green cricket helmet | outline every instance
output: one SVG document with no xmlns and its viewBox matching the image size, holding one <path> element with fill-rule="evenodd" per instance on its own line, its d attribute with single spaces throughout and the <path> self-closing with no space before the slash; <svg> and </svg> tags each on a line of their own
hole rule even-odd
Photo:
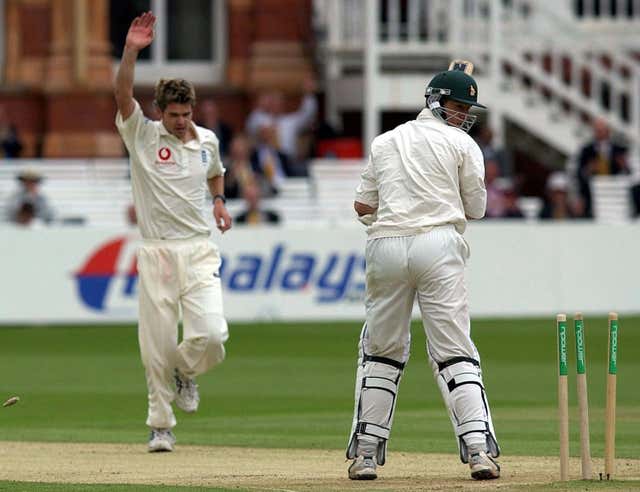
<svg viewBox="0 0 640 492">
<path fill-rule="evenodd" d="M 427 87 L 425 96 L 438 95 L 454 100 L 458 102 L 486 109 L 487 107 L 477 102 L 478 87 L 473 77 L 460 70 L 450 70 L 437 74 L 431 81 Z"/>
<path fill-rule="evenodd" d="M 461 103 L 486 109 L 485 106 L 477 102 L 477 97 L 478 91 L 477 84 L 473 78 L 462 70 L 449 70 L 438 74 L 433 78 L 427 87 L 425 95 L 427 106 L 435 117 L 439 119 L 448 125 L 459 128 L 467 133 L 475 122 L 477 118 L 477 116 L 443 107 L 441 103 L 448 99 Z"/>
</svg>

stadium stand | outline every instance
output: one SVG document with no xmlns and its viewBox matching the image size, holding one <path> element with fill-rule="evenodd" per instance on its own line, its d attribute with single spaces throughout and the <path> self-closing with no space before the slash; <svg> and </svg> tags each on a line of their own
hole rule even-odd
<svg viewBox="0 0 640 492">
<path fill-rule="evenodd" d="M 331 223 L 354 222 L 355 218 L 355 212 L 353 208 L 354 192 L 364 165 L 363 160 L 345 160 L 317 159 L 310 167 L 310 174 L 316 199 L 319 205 L 321 218 Z"/>
<path fill-rule="evenodd" d="M 632 212 L 631 208 L 630 191 L 631 181 L 629 176 L 625 175 L 616 175 L 614 176 L 594 176 L 592 179 L 592 189 L 594 204 L 594 217 L 599 222 L 617 224 L 627 222 Z"/>
<path fill-rule="evenodd" d="M 51 160 L 33 160 L 23 159 L 19 163 L 4 161 L 0 166 L 0 212 L 3 220 L 5 216 L 5 206 L 7 199 L 18 187 L 16 177 L 22 169 L 29 168 L 39 172 L 44 178 L 41 188 L 43 193 L 48 197 L 54 209 L 56 223 L 69 224 L 84 224 L 92 226 L 122 226 L 125 222 L 125 209 L 131 201 L 131 193 L 126 160 L 79 159 Z"/>
<path fill-rule="evenodd" d="M 99 227 L 120 227 L 126 224 L 126 210 L 132 199 L 127 160 L 122 159 L 58 160 L 24 160 L 20 161 L 4 161 L 0 166 L 0 215 L 4 220 L 6 199 L 18 188 L 17 176 L 21 170 L 28 168 L 38 171 L 44 178 L 41 188 L 50 201 L 56 214 L 55 224 L 82 224 Z M 289 178 L 283 184 L 277 197 L 263 200 L 264 206 L 278 212 L 287 224 L 307 224 L 345 215 L 344 210 L 339 204 L 345 202 L 348 195 L 351 201 L 353 188 L 338 187 L 336 181 L 331 179 L 329 170 L 339 166 L 325 164 L 323 168 L 327 170 L 318 173 L 315 178 Z M 344 192 L 345 199 L 335 200 L 335 196 L 325 201 L 320 199 L 316 189 L 330 189 L 335 185 L 337 194 Z M 243 211 L 244 205 L 242 199 L 228 200 L 227 205 L 232 217 Z M 355 167 L 355 178 L 359 175 L 359 168 Z M 348 204 L 347 210 L 352 210 L 352 205 Z M 318 179 L 324 182 L 318 185 Z"/>
<path fill-rule="evenodd" d="M 93 227 L 121 227 L 126 225 L 126 210 L 132 199 L 127 161 L 122 159 L 39 160 L 0 161 L 0 215 L 5 218 L 4 209 L 8 196 L 19 186 L 15 176 L 26 167 L 39 171 L 44 177 L 41 190 L 49 199 L 56 213 L 55 224 L 82 224 Z M 317 159 L 310 163 L 310 178 L 287 178 L 277 196 L 263 200 L 264 206 L 279 213 L 285 224 L 292 225 L 328 224 L 337 225 L 356 224 L 353 209 L 353 194 L 365 162 L 359 159 L 349 160 Z M 593 187 L 596 221 L 604 223 L 623 223 L 629 221 L 631 206 L 629 189 L 632 181 L 629 176 L 596 176 L 593 181 Z M 527 220 L 536 220 L 542 201 L 536 197 L 520 197 L 517 201 Z M 230 213 L 233 217 L 244 210 L 242 199 L 234 199 L 227 202 Z"/>
</svg>

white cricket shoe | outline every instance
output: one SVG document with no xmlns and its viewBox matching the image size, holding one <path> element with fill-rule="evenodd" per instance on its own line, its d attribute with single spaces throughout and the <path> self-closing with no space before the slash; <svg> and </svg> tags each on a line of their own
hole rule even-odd
<svg viewBox="0 0 640 492">
<path fill-rule="evenodd" d="M 148 444 L 148 452 L 171 452 L 176 441 L 176 438 L 170 429 L 160 429 L 152 428 Z"/>
<path fill-rule="evenodd" d="M 195 380 L 184 376 L 176 368 L 174 377 L 176 388 L 176 393 L 175 402 L 178 407 L 185 412 L 190 413 L 196 412 L 198 408 L 200 399 L 198 390 L 198 386 L 195 382 Z"/>
<path fill-rule="evenodd" d="M 351 480 L 374 480 L 377 478 L 376 465 L 374 458 L 369 456 L 359 456 L 350 464 L 348 471 L 348 475 Z"/>
<path fill-rule="evenodd" d="M 500 465 L 484 451 L 474 452 L 469 454 L 469 464 L 471 471 L 471 477 L 476 480 L 486 480 L 500 478 Z"/>
</svg>

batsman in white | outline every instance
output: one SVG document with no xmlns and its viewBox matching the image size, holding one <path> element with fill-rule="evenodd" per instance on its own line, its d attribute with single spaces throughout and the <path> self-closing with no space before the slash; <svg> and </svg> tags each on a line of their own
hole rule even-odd
<svg viewBox="0 0 640 492">
<path fill-rule="evenodd" d="M 470 74 L 473 66 L 468 62 L 455 61 L 449 70 L 434 76 L 426 90 L 426 105 L 417 118 L 375 138 L 371 145 L 369 161 L 356 191 L 355 209 L 361 222 L 367 225 L 366 264 L 366 320 L 360 336 L 353 423 L 346 454 L 352 461 L 348 473 L 350 480 L 376 479 L 376 466 L 384 464 L 400 380 L 409 356 L 411 311 L 417 297 L 427 339 L 427 354 L 454 428 L 462 462 L 470 465 L 472 477 L 476 479 L 499 478 L 500 467 L 494 460 L 499 452 L 481 374 L 479 354 L 471 338 L 464 269 L 470 250 L 462 235 L 469 219 L 483 218 L 486 205 L 483 158 L 479 148 L 467 132 L 477 118 L 469 113 L 471 106 L 485 107 L 477 102 L 477 84 Z"/>
<path fill-rule="evenodd" d="M 153 42 L 155 17 L 150 11 L 134 19 L 129 29 L 115 85 L 115 94 L 118 110 L 116 124 L 130 155 L 131 179 L 135 209 L 143 241 L 138 251 L 139 293 L 139 319 L 138 332 L 141 355 L 145 370 L 148 389 L 148 416 L 146 423 L 151 429 L 148 451 L 172 451 L 176 439 L 171 431 L 177 423 L 171 405 L 172 401 L 185 412 L 196 412 L 199 402 L 198 387 L 193 379 L 223 361 L 225 354 L 224 343 L 228 337 L 228 329 L 223 313 L 221 286 L 219 271 L 221 261 L 218 249 L 209 241 L 210 229 L 206 219 L 205 186 L 209 188 L 213 201 L 213 214 L 218 229 L 223 233 L 231 227 L 231 219 L 226 209 L 223 191 L 224 168 L 219 157 L 218 140 L 212 131 L 194 125 L 192 121 L 195 93 L 191 83 L 182 79 L 161 79 L 156 85 L 155 102 L 162 115 L 161 121 L 152 121 L 144 117 L 139 104 L 133 97 L 134 69 L 138 53 Z M 181 310 L 183 323 L 183 340 L 178 346 L 178 323 Z"/>
</svg>

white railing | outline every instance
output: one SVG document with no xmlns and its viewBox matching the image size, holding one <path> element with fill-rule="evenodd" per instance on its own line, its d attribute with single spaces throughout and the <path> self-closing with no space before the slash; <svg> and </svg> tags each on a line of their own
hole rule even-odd
<svg viewBox="0 0 640 492">
<path fill-rule="evenodd" d="M 602 43 L 584 26 L 584 22 L 596 15 L 594 2 L 582 0 L 582 17 L 575 16 L 573 0 L 514 0 L 504 3 L 500 0 L 387 0 L 381 3 L 374 0 L 329 0 L 326 4 L 328 59 L 334 59 L 344 53 L 357 54 L 367 50 L 377 52 L 380 70 L 392 63 L 409 71 L 418 63 L 431 55 L 449 58 L 464 56 L 475 61 L 478 74 L 490 76 L 494 85 L 504 90 L 525 90 L 525 94 L 532 93 L 553 112 L 570 117 L 579 125 L 586 118 L 603 115 L 615 131 L 625 136 L 632 145 L 638 146 L 640 139 L 640 64 L 618 46 L 640 46 L 640 0 L 628 2 L 599 0 L 601 18 L 614 2 L 618 13 L 626 12 L 629 4 L 633 16 L 616 16 L 617 21 L 634 22 L 635 32 L 619 42 Z M 377 42 L 374 47 L 365 42 L 366 26 L 364 21 L 373 9 L 377 20 Z M 351 57 L 350 62 L 364 64 L 363 59 Z M 332 64 L 334 78 L 336 69 Z"/>
<path fill-rule="evenodd" d="M 432 46 L 443 48 L 450 40 L 450 17 L 447 12 L 451 3 L 447 0 L 409 0 L 406 4 L 406 8 L 402 8 L 403 3 L 397 0 L 392 0 L 384 3 L 379 11 L 381 18 L 379 33 L 385 49 L 391 52 L 399 49 L 403 51 Z M 365 10 L 371 6 L 371 0 L 320 0 L 317 10 L 327 23 L 327 46 L 331 51 L 344 52 L 362 50 L 365 44 Z"/>
<path fill-rule="evenodd" d="M 500 10 L 502 28 L 509 28 L 518 37 L 526 39 L 533 29 L 538 34 L 546 29 L 553 39 L 570 31 L 574 35 L 594 35 L 591 31 L 583 29 L 586 24 L 596 22 L 615 22 L 618 28 L 630 24 L 637 28 L 640 24 L 640 0 L 582 0 L 583 7 L 577 9 L 575 0 L 512 0 L 506 3 L 501 0 L 387 0 L 378 4 L 380 23 L 379 32 L 381 42 L 390 53 L 396 48 L 403 51 L 432 46 L 449 48 L 451 44 L 469 44 L 479 40 L 489 40 L 492 36 L 490 18 L 493 10 Z M 345 51 L 363 49 L 365 36 L 365 9 L 373 9 L 375 0 L 316 0 L 315 9 L 318 21 L 327 31 L 327 45 L 330 50 Z M 609 37 L 609 48 L 615 49 L 620 41 L 624 47 L 628 41 L 626 31 L 618 31 L 619 36 Z M 558 21 L 563 23 L 562 32 L 558 31 Z M 475 46 L 482 51 L 483 46 Z"/>
<path fill-rule="evenodd" d="M 640 135 L 640 115 L 638 111 L 640 80 L 640 72 L 635 64 L 631 65 L 597 52 L 579 52 L 566 45 L 548 46 L 539 52 L 515 51 L 501 53 L 500 57 L 506 68 L 502 75 L 505 82 L 515 84 L 522 90 L 536 93 L 539 98 L 544 98 L 557 114 L 562 113 L 566 116 L 570 113 L 577 119 L 599 115 L 606 117 L 613 129 L 631 142 L 636 142 Z M 601 58 L 605 57 L 611 65 L 607 68 Z"/>
<path fill-rule="evenodd" d="M 578 19 L 587 20 L 599 20 L 606 21 L 627 22 L 633 19 L 640 17 L 640 0 L 577 0 L 574 4 L 573 13 Z"/>
<path fill-rule="evenodd" d="M 517 72 L 530 84 L 529 88 L 543 93 L 557 112 L 572 112 L 576 118 L 599 116 L 606 117 L 613 129 L 633 144 L 638 144 L 640 137 L 640 67 L 638 62 L 623 52 L 606 45 L 598 45 L 589 33 L 542 2 L 530 11 L 528 22 L 523 26 L 519 17 L 515 22 L 505 21 L 503 25 L 503 42 L 510 49 L 497 48 L 492 54 L 492 62 L 507 63 L 510 70 L 501 71 L 509 79 Z M 636 42 L 640 40 L 636 34 Z"/>
</svg>

